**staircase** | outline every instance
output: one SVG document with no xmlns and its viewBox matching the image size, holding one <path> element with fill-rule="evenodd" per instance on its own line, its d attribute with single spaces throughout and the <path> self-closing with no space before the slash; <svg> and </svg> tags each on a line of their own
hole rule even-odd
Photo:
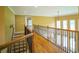
<svg viewBox="0 0 79 59">
<path fill-rule="evenodd" d="M 12 36 L 11 40 L 0 45 L 0 53 L 30 53 L 28 52 L 32 53 L 32 42 L 33 32 L 28 31 L 30 30 L 27 31 L 27 29 L 23 30 L 25 31 L 25 33 L 21 33 L 17 34 L 14 33 L 14 28 L 11 24 L 10 28 L 12 28 Z"/>
<path fill-rule="evenodd" d="M 9 46 L 11 47 L 8 48 L 8 52 L 11 53 L 29 53 L 29 49 L 28 44 L 26 39 L 24 37 L 24 41 L 20 41 L 15 43 Z M 13 39 L 11 40 L 16 40 L 16 39 L 21 37 L 25 34 L 21 33 L 22 34 L 18 33 L 20 34 L 15 34 L 13 35 Z"/>
</svg>

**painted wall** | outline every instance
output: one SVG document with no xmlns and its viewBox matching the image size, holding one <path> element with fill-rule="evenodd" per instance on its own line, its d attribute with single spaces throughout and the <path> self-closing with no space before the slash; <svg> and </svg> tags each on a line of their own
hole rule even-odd
<svg viewBox="0 0 79 59">
<path fill-rule="evenodd" d="M 5 33 L 4 20 L 4 7 L 0 7 L 0 44 L 4 43 L 5 37 Z"/>
<path fill-rule="evenodd" d="M 11 38 L 12 32 L 12 28 L 11 30 L 10 25 L 12 25 L 14 20 L 15 20 L 15 15 L 12 13 L 8 7 L 3 7 L 5 6 L 1 7 L 0 5 L 0 44 L 4 44 L 3 43 L 10 40 Z"/>
<path fill-rule="evenodd" d="M 75 20 L 75 24 L 77 24 L 75 26 L 76 30 L 79 30 L 78 24 L 79 26 L 78 22 L 79 24 L 79 15 L 78 17 L 79 14 L 74 14 L 72 15 L 67 15 L 61 16 L 57 17 L 59 16 L 54 17 L 50 17 L 40 16 L 32 16 L 32 18 L 33 24 L 38 25 L 47 26 L 51 27 L 55 27 L 56 29 L 56 21 L 59 20 L 60 20 L 61 24 L 61 29 L 63 25 L 62 24 L 63 20 L 67 20 L 67 24 L 68 22 L 67 26 L 69 30 L 70 28 L 69 24 L 70 20 Z"/>
<path fill-rule="evenodd" d="M 5 39 L 7 39 L 7 41 L 11 39 L 12 35 L 12 31 L 13 29 L 9 27 L 12 25 L 14 25 L 15 16 L 10 10 L 8 7 L 5 7 L 5 36 L 6 34 Z"/>
<path fill-rule="evenodd" d="M 55 19 L 51 17 L 39 16 L 32 16 L 32 18 L 33 24 L 38 25 L 47 26 L 54 27 L 55 25 Z"/>
<path fill-rule="evenodd" d="M 16 15 L 15 18 L 15 31 L 18 32 L 24 32 L 24 28 L 25 20 L 25 16 L 20 15 Z"/>
</svg>

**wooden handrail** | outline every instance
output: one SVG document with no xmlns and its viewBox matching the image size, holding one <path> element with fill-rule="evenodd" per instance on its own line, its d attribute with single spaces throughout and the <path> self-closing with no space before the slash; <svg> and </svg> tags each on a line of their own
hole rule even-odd
<svg viewBox="0 0 79 59">
<path fill-rule="evenodd" d="M 34 34 L 32 33 L 25 35 L 19 38 L 13 40 L 5 43 L 1 45 L 0 46 L 0 51 L 8 47 L 12 44 L 17 43 L 17 42 L 25 40 L 24 38 L 28 38 L 32 36 Z"/>
<path fill-rule="evenodd" d="M 55 28 L 46 26 L 43 26 L 39 25 L 40 27 L 42 27 L 47 28 L 47 27 L 52 29 L 61 30 L 68 31 L 75 32 L 79 32 L 78 30 L 74 30 L 66 29 Z M 39 26 L 37 25 L 36 25 L 33 26 Z"/>
</svg>

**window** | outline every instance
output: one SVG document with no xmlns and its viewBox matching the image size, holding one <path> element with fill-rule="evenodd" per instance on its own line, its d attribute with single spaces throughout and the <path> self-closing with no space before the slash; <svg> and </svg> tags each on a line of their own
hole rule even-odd
<svg viewBox="0 0 79 59">
<path fill-rule="evenodd" d="M 32 26 L 32 20 L 28 20 L 28 26 Z"/>
<path fill-rule="evenodd" d="M 62 23 L 63 29 L 67 29 L 67 20 L 63 20 L 63 25 Z"/>
<path fill-rule="evenodd" d="M 27 18 L 27 24 L 28 28 L 32 29 L 32 20 L 29 16 L 29 18 Z"/>
<path fill-rule="evenodd" d="M 27 26 L 32 26 L 32 21 L 31 17 L 28 17 L 27 20 Z"/>
<path fill-rule="evenodd" d="M 75 30 L 75 20 L 70 20 L 70 30 Z"/>
<path fill-rule="evenodd" d="M 59 19 L 56 24 L 57 24 L 57 28 L 61 28 L 61 25 Z"/>
</svg>

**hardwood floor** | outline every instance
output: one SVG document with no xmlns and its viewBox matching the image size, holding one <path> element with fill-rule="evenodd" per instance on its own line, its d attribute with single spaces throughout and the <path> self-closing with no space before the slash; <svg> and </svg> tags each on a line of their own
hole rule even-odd
<svg viewBox="0 0 79 59">
<path fill-rule="evenodd" d="M 65 51 L 63 51 L 59 48 L 50 42 L 46 39 L 35 32 L 34 33 L 33 46 L 32 50 L 33 48 L 33 52 L 38 53 L 61 53 Z"/>
</svg>

